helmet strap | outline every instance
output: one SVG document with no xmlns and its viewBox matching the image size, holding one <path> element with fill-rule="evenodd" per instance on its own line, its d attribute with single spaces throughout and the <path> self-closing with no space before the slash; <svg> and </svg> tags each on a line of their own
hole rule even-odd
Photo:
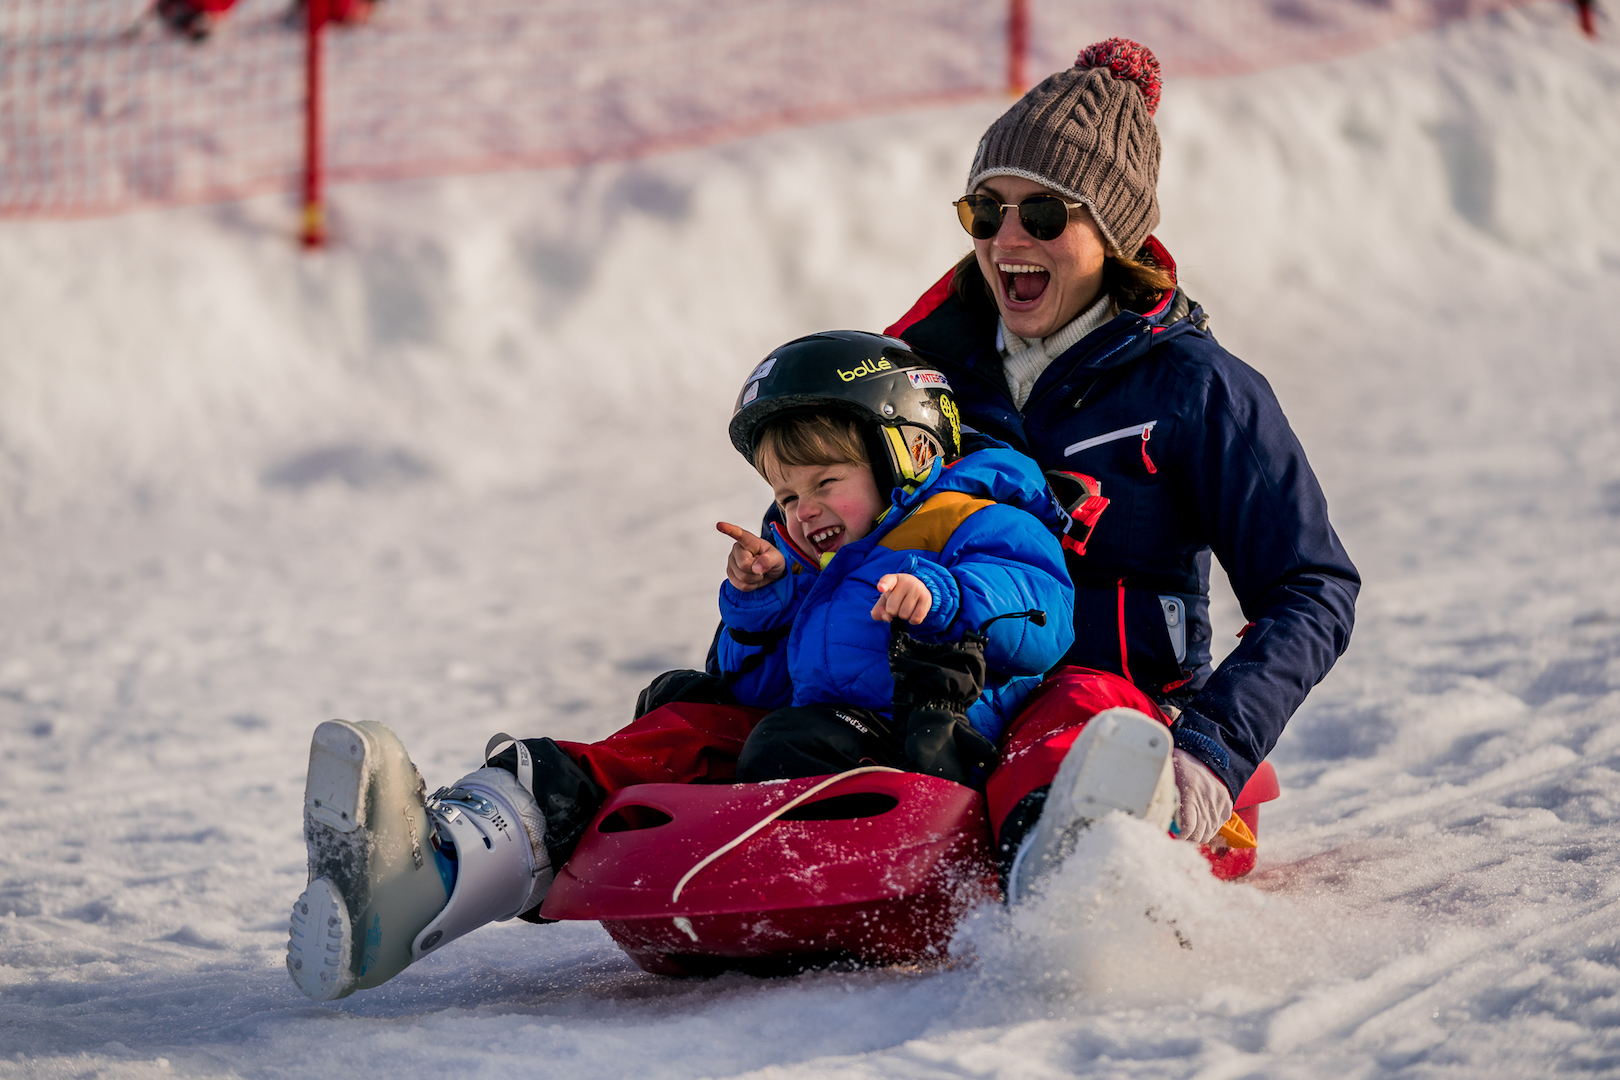
<svg viewBox="0 0 1620 1080">
<path fill-rule="evenodd" d="M 885 425 L 868 423 L 860 425 L 861 435 L 866 447 L 875 482 L 881 495 L 886 499 L 893 490 L 906 481 L 901 473 L 900 462 L 896 460 L 893 438 L 897 434 Z M 904 459 L 909 466 L 909 454 Z"/>
<path fill-rule="evenodd" d="M 882 425 L 881 430 L 887 438 L 889 451 L 895 470 L 899 475 L 898 483 L 914 482 L 917 478 L 913 460 L 907 447 L 904 435 L 897 429 L 888 425 Z"/>
</svg>

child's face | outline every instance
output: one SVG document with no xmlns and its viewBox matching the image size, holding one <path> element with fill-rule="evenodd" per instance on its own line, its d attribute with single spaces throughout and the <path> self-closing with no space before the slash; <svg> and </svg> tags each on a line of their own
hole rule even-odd
<svg viewBox="0 0 1620 1080">
<path fill-rule="evenodd" d="M 806 553 L 817 555 L 832 552 L 869 534 L 888 502 L 880 495 L 871 469 L 867 465 L 846 463 L 805 466 L 782 466 L 766 455 L 762 462 L 763 474 L 772 487 L 775 500 L 782 509 L 789 538 Z"/>
</svg>

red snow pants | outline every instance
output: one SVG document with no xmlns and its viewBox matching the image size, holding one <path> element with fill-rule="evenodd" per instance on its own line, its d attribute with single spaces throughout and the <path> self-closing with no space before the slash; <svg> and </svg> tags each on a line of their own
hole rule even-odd
<svg viewBox="0 0 1620 1080">
<path fill-rule="evenodd" d="M 1092 716 L 1112 707 L 1130 707 L 1169 724 L 1169 720 L 1136 685 L 1112 673 L 1078 666 L 1068 666 L 1057 669 L 1030 694 L 1022 711 L 1003 736 L 1001 759 L 986 784 L 987 809 L 993 833 L 999 840 L 1006 817 L 1022 799 L 1036 789 L 1051 783 L 1063 758 Z"/>
<path fill-rule="evenodd" d="M 733 778 L 738 755 L 749 732 L 767 710 L 738 706 L 674 703 L 650 712 L 597 743 L 557 742 L 570 759 L 609 795 L 625 787 L 645 783 L 727 782 Z M 998 838 L 1005 818 L 1026 794 L 1051 782 L 1063 757 L 1090 718 L 1109 707 L 1126 706 L 1165 720 L 1156 705 L 1134 685 L 1114 674 L 1071 665 L 1057 670 L 1035 690 L 1003 738 L 1002 755 L 986 786 L 987 806 L 993 832 Z"/>
<path fill-rule="evenodd" d="M 556 742 L 568 757 L 609 795 L 627 786 L 649 783 L 729 782 L 734 776 L 738 756 L 751 729 L 768 710 L 747 707 L 675 702 L 651 711 L 597 743 Z"/>
</svg>

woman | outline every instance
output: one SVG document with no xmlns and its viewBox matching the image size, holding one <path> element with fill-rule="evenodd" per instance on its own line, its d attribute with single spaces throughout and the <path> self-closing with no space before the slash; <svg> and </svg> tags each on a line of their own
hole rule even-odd
<svg viewBox="0 0 1620 1080">
<path fill-rule="evenodd" d="M 1077 515 L 1065 548 L 1076 589 L 1075 645 L 1064 661 L 1092 671 L 1059 673 L 1009 737 L 988 792 L 1004 858 L 1012 855 L 1041 814 L 1047 789 L 1076 727 L 1098 708 L 1150 699 L 1172 717 L 1181 837 L 1209 841 L 1299 705 L 1348 645 L 1360 578 L 1329 523 L 1325 498 L 1267 382 L 1217 344 L 1201 309 L 1176 285 L 1174 262 L 1155 238 L 1160 141 L 1152 118 L 1160 92 L 1159 64 L 1145 47 L 1121 38 L 1085 48 L 1074 67 L 1043 80 L 989 127 L 981 141 L 957 212 L 975 248 L 889 330 L 944 370 L 962 405 L 965 426 L 1010 444 L 1037 460 Z M 1237 649 L 1212 672 L 1207 600 L 1211 552 L 1227 572 L 1248 621 Z M 1056 834 L 1072 823 L 1047 820 L 1041 831 Z"/>
</svg>

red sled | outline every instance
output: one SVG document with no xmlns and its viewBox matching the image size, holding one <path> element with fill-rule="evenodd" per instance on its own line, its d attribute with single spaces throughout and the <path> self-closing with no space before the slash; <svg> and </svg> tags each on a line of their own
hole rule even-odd
<svg viewBox="0 0 1620 1080">
<path fill-rule="evenodd" d="M 1263 761 L 1234 801 L 1234 814 L 1243 821 L 1253 836 L 1259 838 L 1259 805 L 1279 798 L 1280 788 L 1273 766 L 1267 761 Z M 1229 846 L 1223 838 L 1217 837 L 1216 841 L 1203 847 L 1202 852 L 1210 863 L 1213 874 L 1220 880 L 1232 880 L 1246 875 L 1254 869 L 1258 848 L 1237 848 Z"/>
<path fill-rule="evenodd" d="M 607 801 L 552 887 L 540 912 L 544 918 L 597 920 L 643 970 L 670 975 L 712 974 L 729 969 L 775 975 L 843 962 L 880 965 L 944 959 L 952 931 L 966 911 L 999 895 L 982 794 L 938 777 L 869 768 L 829 777 L 756 784 L 717 785 L 645 784 L 621 790 Z"/>
<path fill-rule="evenodd" d="M 958 921 L 974 906 L 1001 898 L 983 795 L 969 788 L 931 776 L 872 768 L 826 777 L 757 784 L 641 784 L 621 790 L 608 799 L 552 887 L 539 913 L 547 920 L 597 920 L 641 969 L 665 975 L 707 975 L 733 969 L 766 976 L 842 964 L 942 963 Z M 1270 764 L 1263 764 L 1238 800 L 1238 815 L 1257 833 L 1259 803 L 1277 797 L 1277 781 Z M 1254 850 L 1205 848 L 1215 874 L 1222 879 L 1240 877 L 1254 867 Z"/>
</svg>

